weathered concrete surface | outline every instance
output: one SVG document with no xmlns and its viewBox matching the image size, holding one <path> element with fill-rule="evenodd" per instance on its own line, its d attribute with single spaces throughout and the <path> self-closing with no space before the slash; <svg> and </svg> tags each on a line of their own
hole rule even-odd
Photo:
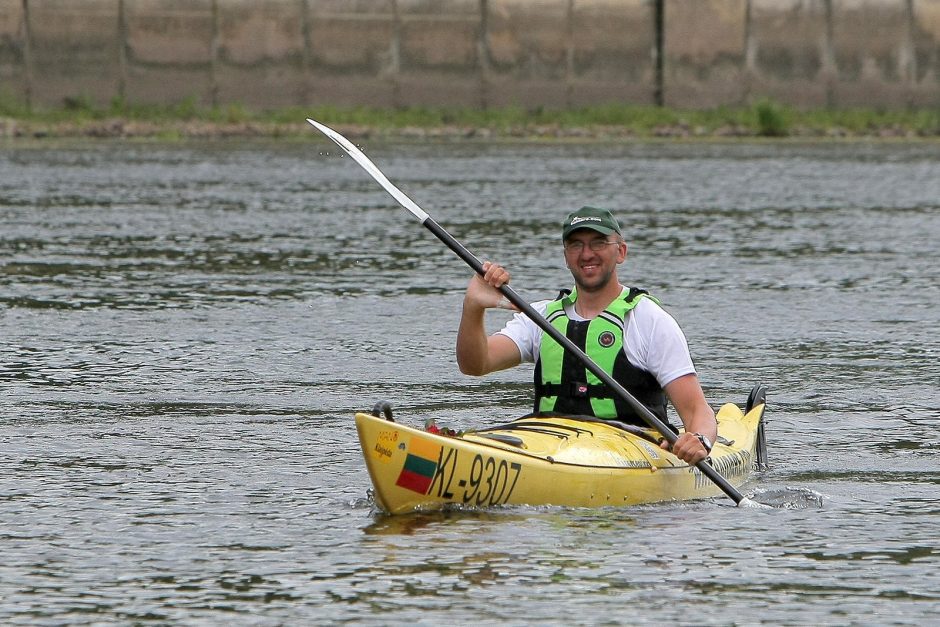
<svg viewBox="0 0 940 627">
<path fill-rule="evenodd" d="M 121 41 L 118 16 L 118 3 L 111 0 L 44 0 L 27 4 L 28 20 L 25 36 L 29 42 L 30 58 L 30 96 L 37 101 L 61 103 L 64 97 L 86 98 L 96 103 L 106 103 L 119 93 L 122 73 L 119 61 Z"/>
<path fill-rule="evenodd" d="M 834 103 L 833 89 L 836 71 L 828 20 L 830 0 L 751 0 L 749 29 L 746 46 L 746 65 L 747 95 L 769 98 L 804 108 L 829 106 Z"/>
<path fill-rule="evenodd" d="M 214 74 L 216 97 L 219 102 L 240 102 L 252 107 L 289 106 L 306 100 L 308 93 L 307 80 L 309 69 L 305 43 L 306 4 L 297 0 L 269 0 L 263 3 L 256 0 L 227 0 L 217 6 L 217 55 Z"/>
<path fill-rule="evenodd" d="M 682 107 L 747 104 L 761 98 L 771 98 L 800 107 L 833 107 L 878 106 L 892 108 L 911 106 L 937 106 L 940 102 L 940 36 L 940 0 L 666 0 L 666 43 L 665 103 Z"/>
<path fill-rule="evenodd" d="M 124 12 L 126 39 L 126 98 L 132 102 L 168 104 L 193 99 L 200 103 L 212 103 L 214 99 L 213 67 L 215 32 L 212 0 L 136 0 L 125 3 Z"/>
<path fill-rule="evenodd" d="M 705 108 L 726 104 L 744 104 L 747 98 L 745 75 L 745 45 L 748 9 L 748 0 L 665 0 L 665 60 L 664 91 L 665 103 L 671 106 L 690 108 Z"/>
<path fill-rule="evenodd" d="M 915 59 L 914 83 L 912 100 L 915 106 L 927 106 L 940 107 L 940 0 L 913 0 L 913 9 L 914 19 L 913 31 Z"/>
<path fill-rule="evenodd" d="M 913 0 L 914 26 L 914 43 L 916 58 L 915 82 L 920 86 L 933 87 L 940 83 L 940 0 Z"/>
<path fill-rule="evenodd" d="M 400 29 L 399 54 L 399 82 L 398 103 L 404 105 L 445 105 L 486 106 L 486 96 L 483 88 L 481 55 L 482 33 L 481 3 L 477 0 L 449 0 L 443 3 L 436 0 L 397 0 Z"/>
<path fill-rule="evenodd" d="M 578 0 L 574 5 L 572 24 L 572 90 L 569 103 L 574 106 L 600 103 L 619 102 L 650 104 L 654 103 L 655 31 L 652 3 L 642 0 Z"/>
<path fill-rule="evenodd" d="M 572 87 L 571 78 L 572 35 L 570 25 L 571 3 L 567 0 L 494 0 L 489 3 L 487 19 L 487 40 L 486 83 L 488 104 L 495 106 L 517 105 L 528 107 L 538 106 L 563 107 L 568 104 Z"/>
<path fill-rule="evenodd" d="M 903 106 L 911 102 L 913 82 L 913 51 L 907 5 L 893 0 L 838 0 L 833 2 L 832 48 L 834 52 L 837 76 L 834 88 L 834 101 L 843 106 L 861 106 L 876 103 L 889 107 Z"/>
<path fill-rule="evenodd" d="M 645 0 L 492 0 L 486 18 L 488 59 L 486 77 L 489 106 L 500 106 L 512 104 L 530 107 L 542 106 L 558 108 L 613 102 L 651 103 L 654 95 L 653 55 L 654 26 L 651 4 Z"/>
<path fill-rule="evenodd" d="M 802 107 L 870 105 L 888 107 L 940 107 L 940 0 L 0 0 L 0 91 L 39 105 L 61 105 L 65 99 L 86 97 L 101 104 L 119 95 L 134 103 L 176 103 L 190 99 L 203 104 L 241 103 L 253 107 L 317 104 L 390 106 L 569 107 L 610 102 L 651 104 L 661 95 L 664 105 L 695 108 L 747 104 L 767 97 Z M 662 6 L 664 27 L 658 32 L 657 8 Z"/>
<path fill-rule="evenodd" d="M 25 19 L 22 0 L 0 0 L 0 97 L 8 98 L 25 99 L 28 90 L 26 66 L 25 25 Z"/>
<path fill-rule="evenodd" d="M 308 104 L 395 106 L 397 91 L 398 53 L 394 45 L 397 29 L 395 0 L 310 0 L 307 9 L 310 72 Z"/>
</svg>

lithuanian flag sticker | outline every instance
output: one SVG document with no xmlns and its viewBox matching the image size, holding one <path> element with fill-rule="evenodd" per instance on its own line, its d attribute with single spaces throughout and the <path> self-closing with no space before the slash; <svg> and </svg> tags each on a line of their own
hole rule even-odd
<svg viewBox="0 0 940 627">
<path fill-rule="evenodd" d="M 402 470 L 397 480 L 396 485 L 421 494 L 426 494 L 432 484 L 440 457 L 442 448 L 431 441 L 416 437 L 412 437 L 409 443 L 407 456 Z"/>
</svg>

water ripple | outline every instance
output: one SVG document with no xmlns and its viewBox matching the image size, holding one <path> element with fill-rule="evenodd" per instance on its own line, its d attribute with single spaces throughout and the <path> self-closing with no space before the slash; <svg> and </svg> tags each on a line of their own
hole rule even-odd
<svg viewBox="0 0 940 627">
<path fill-rule="evenodd" d="M 940 160 L 930 144 L 371 144 L 363 146 L 389 176 L 477 255 L 509 264 L 517 291 L 534 301 L 570 284 L 560 251 L 559 222 L 568 210 L 586 204 L 609 206 L 622 218 L 630 249 L 621 279 L 651 290 L 682 323 L 710 403 L 742 402 L 753 383 L 768 384 L 770 464 L 745 490 L 773 510 L 736 509 L 728 499 L 621 509 L 521 507 L 384 517 L 375 510 L 351 415 L 391 401 L 398 421 L 419 426 L 429 417 L 451 428 L 481 427 L 531 410 L 531 368 L 473 380 L 454 366 L 454 334 L 469 270 L 349 161 L 302 143 L 199 142 L 178 144 L 84 143 L 9 145 L 0 150 L 0 423 L 0 540 L 0 621 L 12 624 L 242 623 L 256 625 L 413 622 L 558 623 L 560 607 L 573 622 L 702 623 L 861 624 L 886 615 L 899 625 L 939 621 L 940 557 L 931 543 L 938 515 L 937 418 L 940 414 L 937 326 Z M 495 331 L 508 315 L 493 311 L 485 322 Z"/>
</svg>

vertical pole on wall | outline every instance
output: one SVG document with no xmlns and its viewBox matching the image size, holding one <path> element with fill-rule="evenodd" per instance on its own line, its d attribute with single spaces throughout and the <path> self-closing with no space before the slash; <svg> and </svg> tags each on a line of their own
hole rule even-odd
<svg viewBox="0 0 940 627">
<path fill-rule="evenodd" d="M 33 63 L 32 56 L 30 27 L 29 6 L 28 0 L 22 0 L 23 16 L 23 52 L 25 80 L 24 91 L 24 99 L 27 110 L 32 110 Z"/>
<path fill-rule="evenodd" d="M 573 108 L 574 104 L 575 53 L 574 44 L 574 6 L 575 0 L 568 0 L 566 16 L 567 23 L 566 28 L 566 33 L 567 41 L 565 47 L 566 53 L 565 76 L 566 85 L 565 94 L 565 106 L 569 109 Z"/>
<path fill-rule="evenodd" d="M 487 110 L 489 103 L 489 39 L 488 0 L 480 0 L 479 6 L 480 14 L 479 31 L 477 45 L 477 52 L 480 75 L 480 105 L 483 110 Z"/>
<path fill-rule="evenodd" d="M 654 71 L 654 88 L 653 98 L 656 106 L 661 107 L 665 106 L 664 81 L 665 49 L 665 0 L 653 0 L 654 14 L 654 47 L 653 51 Z"/>
<path fill-rule="evenodd" d="M 389 74 L 392 85 L 392 105 L 396 108 L 402 108 L 403 104 L 401 96 L 401 47 L 402 29 L 401 18 L 398 0 L 392 0 L 393 22 L 392 40 L 390 43 L 390 63 Z"/>
<path fill-rule="evenodd" d="M 309 7 L 309 0 L 299 0 L 301 13 L 301 34 L 302 38 L 301 69 L 302 80 L 299 89 L 299 104 L 304 106 L 310 104 L 311 88 L 312 45 L 311 38 Z"/>
<path fill-rule="evenodd" d="M 832 4 L 832 0 L 824 0 L 825 20 L 825 38 L 823 54 L 823 65 L 825 72 L 826 106 L 831 109 L 836 106 L 835 86 L 838 72 L 835 58 L 834 27 L 834 18 Z"/>
<path fill-rule="evenodd" d="M 744 69 L 744 75 L 742 99 L 742 104 L 746 105 L 749 103 L 752 90 L 752 82 L 757 70 L 756 64 L 757 48 L 756 41 L 753 33 L 752 14 L 752 0 L 747 0 L 745 8 L 744 37 L 745 62 Z"/>
<path fill-rule="evenodd" d="M 126 97 L 127 67 L 127 24 L 125 12 L 125 0 L 118 0 L 118 42 L 117 46 L 118 66 L 118 74 L 117 96 L 119 101 L 123 104 Z"/>
<path fill-rule="evenodd" d="M 901 74 L 904 78 L 908 92 L 906 104 L 908 108 L 914 108 L 916 101 L 917 67 L 916 48 L 916 18 L 914 0 L 906 0 L 906 25 L 905 42 L 902 48 L 902 55 L 899 62 Z"/>
<path fill-rule="evenodd" d="M 210 48 L 210 105 L 214 108 L 218 106 L 219 89 L 218 76 L 220 37 L 219 11 L 218 0 L 212 0 L 211 4 L 212 38 Z"/>
</svg>

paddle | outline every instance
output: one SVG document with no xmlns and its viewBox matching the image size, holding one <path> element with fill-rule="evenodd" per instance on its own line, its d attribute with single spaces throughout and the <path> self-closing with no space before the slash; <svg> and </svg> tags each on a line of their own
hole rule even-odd
<svg viewBox="0 0 940 627">
<path fill-rule="evenodd" d="M 369 158 L 339 133 L 308 117 L 308 122 L 323 133 L 345 151 L 406 209 L 414 215 L 422 224 L 480 275 L 484 275 L 482 262 L 445 230 L 432 218 L 390 181 Z M 508 285 L 503 285 L 499 289 L 506 298 L 548 334 L 566 350 L 578 358 L 581 363 L 634 409 L 641 418 L 671 444 L 675 443 L 677 435 L 664 423 L 599 366 L 585 353 L 537 312 Z M 714 483 L 739 506 L 753 506 L 759 505 L 745 497 L 738 491 L 708 463 L 701 461 L 695 467 Z"/>
</svg>

